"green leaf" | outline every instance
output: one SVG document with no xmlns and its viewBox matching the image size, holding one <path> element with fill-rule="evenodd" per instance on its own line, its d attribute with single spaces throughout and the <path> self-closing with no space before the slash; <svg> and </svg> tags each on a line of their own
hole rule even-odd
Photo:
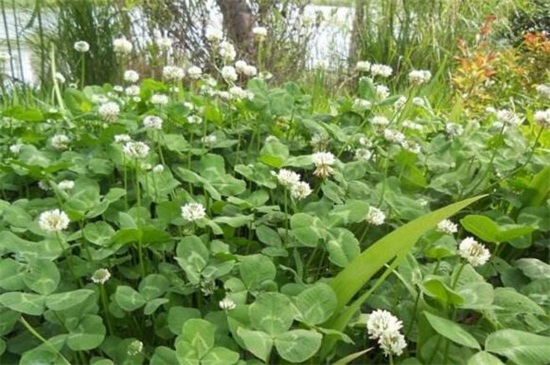
<svg viewBox="0 0 550 365">
<path fill-rule="evenodd" d="M 255 302 L 250 305 L 249 310 L 250 322 L 255 329 L 261 330 L 272 336 L 276 336 L 287 331 L 290 327 L 294 318 L 294 312 L 292 303 L 285 295 L 278 293 L 264 293 L 257 297 Z"/>
<path fill-rule="evenodd" d="M 34 221 L 31 216 L 25 209 L 21 207 L 16 205 L 12 205 L 4 209 L 2 213 L 2 216 L 4 220 L 13 226 L 17 227 L 26 228 Z"/>
<path fill-rule="evenodd" d="M 147 302 L 144 308 L 144 314 L 146 315 L 150 315 L 154 313 L 160 306 L 169 302 L 169 299 L 165 298 L 157 298 Z"/>
<path fill-rule="evenodd" d="M 343 228 L 334 228 L 329 231 L 329 238 L 326 244 L 326 248 L 329 254 L 329 260 L 340 267 L 346 267 L 353 259 L 359 255 L 360 251 L 359 243 L 354 234 L 348 230 Z"/>
<path fill-rule="evenodd" d="M 278 247 L 282 245 L 282 241 L 280 236 L 277 231 L 265 225 L 262 225 L 256 228 L 256 234 L 260 242 L 261 242 L 267 245 L 272 246 Z"/>
<path fill-rule="evenodd" d="M 182 332 L 183 324 L 188 320 L 194 318 L 200 318 L 201 314 L 199 310 L 194 308 L 191 308 L 176 306 L 171 307 L 168 313 L 168 318 L 167 320 L 169 328 L 171 332 L 178 335 Z"/>
<path fill-rule="evenodd" d="M 270 354 L 273 346 L 273 340 L 267 333 L 259 331 L 255 331 L 249 330 L 241 327 L 236 331 L 241 338 L 244 343 L 246 349 L 257 357 L 266 362 Z"/>
<path fill-rule="evenodd" d="M 431 314 L 428 312 L 424 311 L 424 315 L 425 315 L 432 328 L 439 334 L 448 339 L 460 345 L 480 350 L 481 348 L 478 342 L 471 334 L 456 323 L 447 319 Z"/>
<path fill-rule="evenodd" d="M 0 336 L 3 336 L 7 334 L 12 330 L 19 319 L 20 314 L 10 309 L 6 308 L 0 308 Z"/>
<path fill-rule="evenodd" d="M 206 354 L 201 360 L 201 365 L 230 365 L 234 364 L 238 362 L 240 357 L 239 353 L 235 352 L 223 347 L 215 347 Z"/>
<path fill-rule="evenodd" d="M 468 359 L 467 365 L 504 365 L 504 363 L 497 357 L 489 353 L 484 351 L 480 351 Z"/>
<path fill-rule="evenodd" d="M 24 293 L 18 292 L 9 292 L 0 295 L 0 304 L 15 311 L 20 312 L 26 314 L 38 316 L 42 314 L 44 311 L 46 296 L 35 294 Z"/>
<path fill-rule="evenodd" d="M 90 298 L 94 293 L 94 291 L 89 289 L 79 289 L 77 290 L 61 293 L 50 294 L 46 299 L 45 305 L 50 309 L 56 311 L 63 311 L 67 309 L 80 304 L 84 302 Z"/>
<path fill-rule="evenodd" d="M 276 273 L 276 268 L 270 258 L 260 254 L 245 256 L 240 258 L 239 272 L 243 282 L 248 290 L 255 290 L 261 287 L 264 282 L 275 279 Z"/>
<path fill-rule="evenodd" d="M 327 237 L 328 233 L 326 230 L 326 224 L 318 218 L 305 213 L 298 213 L 291 216 L 290 224 L 293 236 L 303 245 L 307 247 L 317 247 L 319 241 Z"/>
<path fill-rule="evenodd" d="M 464 229 L 473 234 L 482 240 L 488 242 L 494 243 L 499 242 L 498 237 L 499 229 L 498 224 L 488 217 L 480 215 L 468 215 L 461 219 L 460 222 Z"/>
<path fill-rule="evenodd" d="M 459 287 L 457 290 L 457 294 L 463 299 L 463 303 L 460 304 L 460 308 L 469 309 L 473 309 L 482 310 L 487 308 L 493 303 L 494 295 L 493 285 L 485 282 L 472 282 Z"/>
<path fill-rule="evenodd" d="M 60 274 L 55 263 L 45 259 L 33 259 L 28 262 L 23 279 L 26 286 L 30 289 L 40 294 L 47 295 L 55 291 L 60 281 Z"/>
<path fill-rule="evenodd" d="M 246 225 L 251 222 L 253 221 L 254 217 L 253 215 L 238 215 L 233 217 L 223 216 L 217 217 L 213 219 L 213 222 L 220 224 L 220 223 L 229 225 L 230 226 L 234 228 L 237 228 Z"/>
<path fill-rule="evenodd" d="M 426 280 L 422 283 L 422 288 L 423 292 L 430 296 L 435 298 L 443 305 L 449 304 L 455 306 L 460 306 L 464 303 L 464 299 L 455 291 L 449 287 L 438 278 L 434 278 Z"/>
<path fill-rule="evenodd" d="M 129 312 L 137 309 L 143 306 L 147 302 L 143 295 L 139 293 L 132 288 L 128 286 L 118 286 L 115 292 L 114 297 L 117 304 L 124 310 Z"/>
<path fill-rule="evenodd" d="M 356 223 L 364 221 L 368 213 L 370 206 L 367 202 L 355 200 L 350 200 L 344 205 L 338 205 L 333 208 L 328 217 L 331 227 L 346 225 L 353 223 Z"/>
<path fill-rule="evenodd" d="M 175 351 L 167 347 L 163 346 L 160 346 L 156 348 L 154 353 L 151 359 L 151 365 L 173 365 L 178 363 L 178 359 L 177 359 Z"/>
<path fill-rule="evenodd" d="M 504 329 L 490 334 L 487 338 L 485 344 L 485 350 L 506 357 L 514 363 L 518 365 L 547 365 L 550 361 L 550 337 L 538 335 L 512 329 Z"/>
<path fill-rule="evenodd" d="M 515 289 L 506 287 L 507 288 L 496 288 L 495 291 L 494 305 L 500 308 L 501 311 L 505 311 L 511 313 L 531 313 L 535 314 L 544 315 L 545 313 L 544 309 L 542 308 L 532 300 L 522 294 L 518 293 Z"/>
<path fill-rule="evenodd" d="M 547 196 L 550 190 L 550 166 L 547 166 L 537 174 L 533 179 L 529 185 L 524 191 L 522 195 L 521 200 L 523 203 L 522 207 L 530 207 L 542 205 L 546 196 Z"/>
<path fill-rule="evenodd" d="M 368 349 L 353 353 L 333 363 L 332 365 L 346 365 L 352 361 L 358 358 L 368 352 L 372 350 L 372 348 L 368 348 Z M 402 362 L 400 364 L 406 365 Z M 420 364 L 419 361 L 418 364 Z"/>
<path fill-rule="evenodd" d="M 337 303 L 337 299 L 335 293 L 329 285 L 322 283 L 317 283 L 303 291 L 293 299 L 298 310 L 299 320 L 308 324 L 309 325 L 316 325 L 324 322 L 330 318 L 334 312 Z"/>
<path fill-rule="evenodd" d="M 550 279 L 550 265 L 538 259 L 534 258 L 524 258 L 515 261 L 514 266 L 518 267 L 525 275 L 533 280 L 540 279 Z"/>
<path fill-rule="evenodd" d="M 205 267 L 207 266 L 209 258 L 209 252 L 205 245 L 199 237 L 195 236 L 188 236 L 181 240 L 177 247 L 177 255 L 176 260 L 180 266 L 186 273 L 189 280 L 192 284 L 198 284 L 200 280 L 200 274 Z"/>
<path fill-rule="evenodd" d="M 192 318 L 184 323 L 180 337 L 180 339 L 190 344 L 197 354 L 200 359 L 214 346 L 215 336 L 215 328 L 213 324 L 205 320 Z"/>
<path fill-rule="evenodd" d="M 106 330 L 101 317 L 96 315 L 84 315 L 75 326 L 71 326 L 67 325 L 70 333 L 67 339 L 67 344 L 72 350 L 77 351 L 91 350 L 98 347 L 103 341 L 105 336 Z"/>
<path fill-rule="evenodd" d="M 85 239 L 99 246 L 107 246 L 110 242 L 116 231 L 107 223 L 103 221 L 92 223 L 87 223 L 82 232 Z"/>
<path fill-rule="evenodd" d="M 300 363 L 312 357 L 320 348 L 322 340 L 322 335 L 318 332 L 299 329 L 283 333 L 275 339 L 275 346 L 280 356 L 286 360 L 295 363 Z"/>
<path fill-rule="evenodd" d="M 156 274 L 149 275 L 140 282 L 138 289 L 139 291 L 147 301 L 157 298 L 164 294 L 168 288 L 170 284 L 168 279 L 162 275 Z"/>
</svg>

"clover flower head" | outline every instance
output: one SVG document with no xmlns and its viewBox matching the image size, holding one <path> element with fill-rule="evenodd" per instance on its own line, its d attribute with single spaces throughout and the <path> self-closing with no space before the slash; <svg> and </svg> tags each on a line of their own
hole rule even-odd
<svg viewBox="0 0 550 365">
<path fill-rule="evenodd" d="M 207 28 L 205 32 L 205 36 L 208 41 L 212 43 L 217 43 L 221 41 L 223 39 L 224 35 L 222 31 L 218 29 L 214 28 Z"/>
<path fill-rule="evenodd" d="M 393 70 L 390 66 L 379 64 L 372 64 L 370 68 L 370 73 L 374 76 L 380 76 L 385 78 L 391 76 Z"/>
<path fill-rule="evenodd" d="M 282 186 L 286 188 L 290 188 L 295 185 L 301 180 L 300 175 L 290 170 L 284 169 L 280 169 L 277 174 L 275 174 L 276 177 L 278 181 Z"/>
<path fill-rule="evenodd" d="M 390 92 L 388 87 L 384 85 L 378 84 L 376 85 L 375 86 L 375 96 L 377 100 L 383 100 L 387 99 L 390 95 Z"/>
<path fill-rule="evenodd" d="M 199 220 L 206 217 L 206 211 L 204 206 L 200 203 L 196 203 L 192 202 L 194 203 L 189 203 L 183 206 L 181 209 L 182 216 L 184 220 L 192 222 L 195 221 Z"/>
<path fill-rule="evenodd" d="M 378 342 L 381 348 L 386 356 L 394 354 L 398 356 L 402 354 L 407 345 L 405 338 L 400 332 L 395 332 L 391 333 L 384 333 L 379 337 Z"/>
<path fill-rule="evenodd" d="M 135 85 L 131 85 L 124 90 L 125 95 L 130 96 L 139 96 L 141 90 L 139 86 Z"/>
<path fill-rule="evenodd" d="M 56 149 L 59 150 L 64 150 L 68 148 L 68 144 L 70 140 L 70 138 L 64 134 L 57 134 L 53 136 L 52 136 L 50 140 L 51 145 Z"/>
<path fill-rule="evenodd" d="M 329 142 L 329 138 L 325 135 L 318 133 L 313 135 L 310 141 L 310 144 L 316 152 L 325 150 L 328 146 Z"/>
<path fill-rule="evenodd" d="M 352 108 L 358 111 L 364 111 L 370 109 L 372 106 L 372 102 L 369 101 L 364 99 L 359 98 L 355 98 L 357 99 L 354 99 Z"/>
<path fill-rule="evenodd" d="M 550 109 L 545 109 L 547 110 L 540 110 L 535 112 L 534 117 L 535 122 L 539 123 L 542 127 L 546 128 L 550 128 Z"/>
<path fill-rule="evenodd" d="M 132 83 L 136 83 L 139 79 L 139 73 L 133 70 L 126 70 L 123 75 L 123 77 L 124 81 Z"/>
<path fill-rule="evenodd" d="M 187 117 L 187 122 L 190 124 L 201 124 L 203 121 L 201 117 L 197 115 L 191 115 Z"/>
<path fill-rule="evenodd" d="M 130 356 L 135 356 L 139 354 L 143 351 L 143 346 L 144 346 L 142 342 L 138 340 L 133 340 L 128 346 L 127 350 L 127 354 Z"/>
<path fill-rule="evenodd" d="M 46 211 L 40 214 L 38 221 L 40 228 L 46 231 L 51 232 L 58 232 L 67 229 L 69 225 L 70 221 L 66 213 L 58 209 L 53 209 L 55 210 Z"/>
<path fill-rule="evenodd" d="M 111 275 L 108 269 L 104 268 L 100 269 L 99 269 L 94 272 L 91 278 L 92 282 L 98 284 L 102 285 L 106 283 L 109 279 Z"/>
<path fill-rule="evenodd" d="M 372 118 L 371 123 L 372 125 L 379 126 L 385 126 L 389 124 L 390 122 L 386 117 L 382 116 L 376 116 Z"/>
<path fill-rule="evenodd" d="M 219 47 L 218 52 L 221 58 L 226 62 L 232 62 L 235 58 L 236 56 L 236 52 L 234 47 L 232 43 L 225 41 L 224 41 L 219 44 Z"/>
<path fill-rule="evenodd" d="M 406 96 L 401 95 L 394 103 L 393 106 L 395 109 L 399 109 L 403 107 L 407 102 L 408 100 Z"/>
<path fill-rule="evenodd" d="M 236 303 L 232 300 L 228 298 L 225 298 L 219 302 L 219 307 L 223 310 L 227 311 L 232 310 L 236 308 Z"/>
<path fill-rule="evenodd" d="M 216 143 L 217 139 L 216 135 L 212 134 L 205 136 L 200 140 L 206 145 L 211 145 L 215 143 Z"/>
<path fill-rule="evenodd" d="M 550 99 L 550 85 L 542 84 L 536 86 L 536 90 L 538 94 L 545 98 L 546 98 Z"/>
<path fill-rule="evenodd" d="M 444 220 L 438 223 L 436 230 L 443 233 L 451 235 L 457 232 L 458 230 L 458 226 L 451 221 L 447 219 Z"/>
<path fill-rule="evenodd" d="M 309 184 L 305 182 L 301 181 L 298 181 L 297 183 L 291 186 L 290 191 L 292 198 L 293 198 L 297 200 L 301 200 L 305 198 L 311 194 L 312 190 Z"/>
<path fill-rule="evenodd" d="M 391 142 L 402 144 L 406 141 L 406 138 L 404 134 L 396 130 L 390 129 L 384 129 L 383 131 L 383 135 L 385 139 Z"/>
<path fill-rule="evenodd" d="M 410 82 L 415 85 L 419 85 L 423 84 L 427 82 L 431 79 L 432 75 L 430 71 L 426 70 L 412 70 L 408 75 L 409 82 Z"/>
<path fill-rule="evenodd" d="M 64 84 L 66 82 L 66 78 L 59 72 L 56 72 L 54 75 L 55 79 L 61 84 Z"/>
<path fill-rule="evenodd" d="M 245 75 L 249 77 L 253 77 L 257 75 L 257 69 L 255 66 L 251 65 L 247 65 L 244 69 L 243 72 Z"/>
<path fill-rule="evenodd" d="M 125 143 L 131 141 L 131 137 L 129 135 L 125 134 L 114 135 L 114 139 L 116 143 Z"/>
<path fill-rule="evenodd" d="M 372 64 L 368 61 L 358 61 L 356 65 L 356 70 L 360 72 L 369 72 L 371 68 Z"/>
<path fill-rule="evenodd" d="M 155 165 L 152 169 L 153 173 L 154 173 L 158 174 L 163 172 L 164 170 L 164 166 L 162 164 L 159 164 Z"/>
<path fill-rule="evenodd" d="M 78 41 L 74 43 L 74 48 L 77 52 L 84 53 L 88 52 L 90 48 L 90 46 L 88 42 L 84 41 Z"/>
<path fill-rule="evenodd" d="M 458 137 L 463 134 L 464 130 L 464 129 L 461 125 L 454 123 L 446 123 L 445 126 L 445 130 L 449 137 L 453 138 Z"/>
<path fill-rule="evenodd" d="M 257 26 L 252 29 L 252 32 L 258 40 L 262 41 L 263 40 L 267 37 L 267 28 L 261 26 Z"/>
<path fill-rule="evenodd" d="M 150 149 L 148 145 L 142 142 L 138 142 L 130 141 L 131 142 L 126 142 L 126 143 L 122 148 L 123 152 L 130 158 L 139 159 L 144 159 L 149 153 Z"/>
<path fill-rule="evenodd" d="M 379 209 L 375 207 L 370 207 L 366 217 L 366 221 L 371 224 L 378 226 L 383 224 L 386 218 L 386 215 Z"/>
<path fill-rule="evenodd" d="M 24 145 L 20 143 L 17 143 L 9 146 L 9 150 L 12 154 L 16 155 L 19 154 L 21 149 Z"/>
<path fill-rule="evenodd" d="M 402 126 L 405 128 L 412 130 L 421 131 L 424 129 L 423 125 L 420 124 L 409 120 L 405 120 L 402 122 Z"/>
<path fill-rule="evenodd" d="M 172 38 L 166 37 L 159 37 L 155 39 L 155 43 L 157 46 L 161 51 L 165 51 L 169 50 L 172 46 L 174 42 Z"/>
<path fill-rule="evenodd" d="M 236 72 L 240 73 L 244 73 L 245 68 L 248 66 L 247 62 L 243 60 L 237 60 L 234 65 Z"/>
<path fill-rule="evenodd" d="M 161 106 L 167 105 L 169 101 L 169 97 L 167 95 L 163 94 L 158 94 L 158 93 L 152 95 L 150 101 L 153 104 Z"/>
<path fill-rule="evenodd" d="M 148 129 L 154 129 L 158 130 L 162 129 L 163 120 L 159 116 L 149 115 L 144 118 L 143 122 L 143 126 Z"/>
<path fill-rule="evenodd" d="M 188 77 L 194 80 L 195 80 L 199 79 L 202 75 L 203 72 L 201 68 L 197 66 L 191 66 L 187 71 Z"/>
<path fill-rule="evenodd" d="M 473 266 L 480 266 L 485 264 L 489 260 L 490 256 L 490 251 L 482 244 L 478 242 L 472 237 L 467 237 L 460 242 L 458 251 L 460 256 L 465 259 Z"/>
<path fill-rule="evenodd" d="M 70 180 L 63 180 L 57 184 L 58 189 L 66 191 L 68 190 L 72 190 L 73 189 L 75 185 L 74 181 Z"/>
<path fill-rule="evenodd" d="M 120 107 L 117 103 L 113 102 L 106 102 L 101 105 L 98 110 L 99 115 L 106 121 L 109 122 L 115 122 L 120 112 Z"/>
<path fill-rule="evenodd" d="M 392 315 L 389 311 L 383 310 L 374 310 L 369 316 L 367 322 L 367 331 L 370 339 L 376 339 L 380 337 L 384 334 L 392 334 L 400 331 L 403 325 L 401 321 L 396 317 Z"/>
<path fill-rule="evenodd" d="M 497 120 L 505 125 L 516 126 L 518 126 L 522 124 L 522 120 L 518 115 L 511 111 L 507 109 L 503 109 L 501 110 L 497 110 L 496 113 Z"/>
<path fill-rule="evenodd" d="M 221 74 L 223 78 L 227 81 L 235 81 L 238 79 L 238 75 L 234 67 L 232 66 L 224 66 L 221 71 Z"/>
<path fill-rule="evenodd" d="M 164 79 L 172 81 L 176 81 L 180 80 L 185 76 L 185 72 L 183 68 L 175 66 L 169 66 L 164 66 L 162 72 Z"/>
<path fill-rule="evenodd" d="M 355 150 L 354 157 L 356 160 L 363 161 L 369 161 L 372 157 L 373 154 L 372 153 L 369 149 L 363 148 L 359 148 Z"/>
<path fill-rule="evenodd" d="M 312 160 L 316 168 L 313 174 L 318 177 L 325 178 L 332 174 L 333 170 L 332 166 L 336 160 L 334 155 L 330 152 L 317 152 L 311 155 Z"/>
<path fill-rule="evenodd" d="M 128 41 L 125 37 L 121 37 L 113 40 L 113 48 L 115 52 L 115 53 L 122 54 L 128 54 L 132 51 L 133 47 L 132 43 Z"/>
</svg>

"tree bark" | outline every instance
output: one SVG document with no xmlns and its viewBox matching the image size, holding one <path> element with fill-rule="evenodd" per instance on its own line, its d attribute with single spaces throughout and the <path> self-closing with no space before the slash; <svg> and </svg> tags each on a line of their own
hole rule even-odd
<svg viewBox="0 0 550 365">
<path fill-rule="evenodd" d="M 240 57 L 249 60 L 249 61 L 255 59 L 254 37 L 251 29 L 255 26 L 255 19 L 251 8 L 246 0 L 216 0 L 217 3 L 223 15 L 223 26 L 226 33 L 229 38 L 234 44 Z"/>
</svg>

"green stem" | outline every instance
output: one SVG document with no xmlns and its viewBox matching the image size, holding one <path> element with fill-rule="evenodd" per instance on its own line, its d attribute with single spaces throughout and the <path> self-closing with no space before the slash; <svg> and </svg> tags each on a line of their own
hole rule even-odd
<svg viewBox="0 0 550 365">
<path fill-rule="evenodd" d="M 113 328 L 107 299 L 107 295 L 105 287 L 101 283 L 100 288 L 100 294 L 103 307 L 105 314 L 108 330 L 110 335 L 114 335 L 114 331 Z"/>
<path fill-rule="evenodd" d="M 139 171 L 140 169 L 138 159 L 135 162 L 135 181 L 136 197 L 137 213 L 136 211 L 138 229 L 140 232 L 138 236 L 138 250 L 140 271 L 142 276 L 142 279 L 145 278 L 146 271 L 145 270 L 145 266 L 143 254 L 143 246 L 141 230 L 141 193 L 139 179 Z"/>
<path fill-rule="evenodd" d="M 50 342 L 43 337 L 27 322 L 23 316 L 22 315 L 19 319 L 19 320 L 23 325 L 31 334 L 53 350 L 63 361 L 63 363 L 68 364 L 66 365 L 71 365 L 71 364 Z"/>
</svg>

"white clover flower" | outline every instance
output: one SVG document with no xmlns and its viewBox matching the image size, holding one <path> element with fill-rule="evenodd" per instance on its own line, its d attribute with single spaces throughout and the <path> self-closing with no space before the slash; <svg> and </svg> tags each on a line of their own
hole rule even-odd
<svg viewBox="0 0 550 365">
<path fill-rule="evenodd" d="M 208 28 L 205 33 L 205 37 L 209 42 L 213 43 L 217 43 L 221 41 L 223 39 L 224 35 L 222 31 L 218 29 L 212 28 Z"/>
<path fill-rule="evenodd" d="M 412 100 L 413 105 L 415 105 L 419 107 L 424 107 L 426 106 L 426 102 L 423 98 L 419 97 L 414 97 Z"/>
<path fill-rule="evenodd" d="M 372 103 L 369 101 L 364 99 L 358 98 L 354 99 L 354 100 L 352 108 L 359 111 L 364 111 L 369 109 L 372 107 Z"/>
<path fill-rule="evenodd" d="M 412 70 L 408 75 L 409 82 L 410 82 L 415 85 L 419 85 L 423 84 L 427 82 L 431 79 L 432 75 L 430 71 L 426 70 Z"/>
<path fill-rule="evenodd" d="M 257 26 L 252 29 L 252 32 L 258 40 L 263 41 L 267 36 L 267 28 L 261 26 Z"/>
<path fill-rule="evenodd" d="M 325 178 L 332 174 L 333 170 L 332 166 L 336 161 L 335 157 L 332 153 L 328 152 L 316 152 L 311 156 L 314 164 L 316 168 L 313 174 L 318 177 Z"/>
<path fill-rule="evenodd" d="M 152 169 L 154 167 L 150 164 L 148 163 L 144 163 L 142 164 L 141 164 L 140 168 L 145 171 L 148 171 Z"/>
<path fill-rule="evenodd" d="M 11 153 L 16 155 L 19 154 L 21 149 L 24 145 L 20 143 L 18 143 L 10 146 L 9 149 Z"/>
<path fill-rule="evenodd" d="M 390 66 L 379 64 L 372 64 L 370 68 L 370 73 L 374 76 L 380 76 L 385 78 L 391 76 L 393 70 Z"/>
<path fill-rule="evenodd" d="M 534 114 L 534 118 L 535 122 L 539 123 L 542 127 L 546 128 L 550 128 L 550 109 L 545 109 L 547 110 L 540 110 L 535 112 Z"/>
<path fill-rule="evenodd" d="M 369 72 L 372 64 L 368 61 L 358 61 L 356 65 L 356 70 L 360 72 Z"/>
<path fill-rule="evenodd" d="M 155 39 L 155 43 L 157 46 L 161 51 L 165 51 L 169 50 L 172 46 L 174 42 L 173 39 L 172 39 L 168 37 L 159 37 Z"/>
<path fill-rule="evenodd" d="M 75 185 L 74 181 L 70 180 L 63 180 L 57 184 L 58 189 L 66 191 L 67 190 L 71 190 L 73 189 Z"/>
<path fill-rule="evenodd" d="M 402 354 L 407 345 L 405 338 L 400 332 L 389 332 L 383 334 L 379 337 L 378 342 L 381 348 L 386 356 L 394 354 L 398 356 Z"/>
<path fill-rule="evenodd" d="M 53 209 L 55 210 L 46 211 L 40 214 L 38 221 L 40 228 L 46 231 L 51 232 L 58 232 L 67 229 L 69 225 L 70 221 L 66 213 L 58 209 Z"/>
<path fill-rule="evenodd" d="M 438 223 L 436 231 L 451 235 L 457 232 L 458 230 L 458 226 L 451 221 L 447 219 L 444 220 Z"/>
<path fill-rule="evenodd" d="M 379 85 L 375 85 L 375 96 L 377 100 L 382 100 L 387 99 L 390 95 L 390 93 L 389 88 L 384 85 L 377 84 Z"/>
<path fill-rule="evenodd" d="M 253 77 L 257 75 L 257 69 L 256 67 L 251 65 L 247 65 L 244 69 L 243 73 L 247 76 L 249 77 Z"/>
<path fill-rule="evenodd" d="M 90 46 L 88 42 L 84 41 L 78 41 L 74 43 L 74 48 L 77 52 L 84 53 L 88 52 L 90 48 Z"/>
<path fill-rule="evenodd" d="M 125 90 L 124 89 L 121 85 L 115 85 L 113 88 L 113 90 L 117 92 L 121 92 Z"/>
<path fill-rule="evenodd" d="M 550 99 L 550 85 L 542 84 L 536 86 L 536 90 L 538 94 L 546 98 Z"/>
<path fill-rule="evenodd" d="M 490 251 L 482 244 L 481 244 L 471 237 L 467 237 L 460 242 L 459 247 L 459 255 L 464 258 L 473 266 L 480 266 L 485 264 L 489 260 L 490 256 Z"/>
<path fill-rule="evenodd" d="M 50 143 L 55 149 L 60 150 L 64 150 L 68 148 L 68 144 L 70 140 L 71 139 L 67 136 L 63 134 L 57 134 L 53 136 L 52 136 L 50 140 Z"/>
<path fill-rule="evenodd" d="M 70 83 L 69 82 L 68 87 L 73 89 L 77 89 L 78 87 L 77 83 L 72 82 L 74 83 Z"/>
<path fill-rule="evenodd" d="M 232 98 L 239 100 L 245 99 L 249 99 L 249 100 L 253 98 L 254 94 L 246 90 L 245 90 L 238 86 L 234 86 L 229 89 L 229 92 Z"/>
<path fill-rule="evenodd" d="M 126 142 L 124 146 L 123 145 L 122 150 L 128 157 L 138 159 L 142 159 L 146 157 L 149 153 L 150 149 L 148 145 L 142 142 L 138 142 L 130 141 L 131 142 Z"/>
<path fill-rule="evenodd" d="M 521 118 L 513 112 L 507 109 L 503 109 L 501 110 L 497 110 L 496 113 L 497 120 L 505 125 L 515 126 L 519 126 L 523 122 Z"/>
<path fill-rule="evenodd" d="M 366 137 L 362 135 L 360 135 L 358 139 L 359 144 L 362 146 L 369 148 L 373 146 L 372 142 Z"/>
<path fill-rule="evenodd" d="M 7 52 L 3 51 L 0 51 L 0 63 L 3 63 L 9 61 L 11 59 L 11 55 Z"/>
<path fill-rule="evenodd" d="M 231 66 L 224 66 L 221 71 L 221 74 L 223 78 L 227 81 L 235 81 L 238 79 L 238 75 L 236 72 L 235 68 Z"/>
<path fill-rule="evenodd" d="M 97 104 L 103 104 L 109 101 L 109 100 L 105 95 L 97 94 L 93 94 L 91 98 L 92 102 L 96 103 Z"/>
<path fill-rule="evenodd" d="M 64 84 L 66 82 L 66 78 L 59 72 L 56 72 L 54 76 L 55 78 L 60 84 Z"/>
<path fill-rule="evenodd" d="M 135 356 L 139 354 L 143 351 L 143 344 L 142 342 L 138 340 L 133 340 L 128 346 L 127 350 L 127 354 L 130 356 Z"/>
<path fill-rule="evenodd" d="M 131 141 L 131 137 L 129 135 L 125 134 L 114 135 L 114 139 L 116 143 L 123 143 Z"/>
<path fill-rule="evenodd" d="M 458 137 L 463 134 L 464 130 L 462 126 L 458 124 L 454 123 L 446 123 L 445 126 L 445 130 L 448 135 L 452 138 Z"/>
<path fill-rule="evenodd" d="M 130 96 L 139 96 L 140 92 L 141 91 L 139 86 L 135 85 L 131 85 L 124 90 L 125 95 Z"/>
<path fill-rule="evenodd" d="M 363 148 L 358 148 L 360 149 L 356 149 L 355 152 L 354 156 L 356 160 L 363 161 L 369 161 L 372 157 L 372 153 L 369 149 Z"/>
<path fill-rule="evenodd" d="M 409 120 L 405 120 L 402 122 L 402 126 L 405 128 L 412 130 L 421 131 L 424 129 L 423 125 L 420 124 Z"/>
<path fill-rule="evenodd" d="M 401 108 L 406 104 L 408 100 L 407 97 L 404 96 L 400 96 L 394 103 L 393 107 L 396 109 L 400 109 Z"/>
<path fill-rule="evenodd" d="M 391 142 L 402 144 L 404 144 L 406 140 L 406 138 L 404 134 L 396 130 L 388 129 L 384 129 L 383 131 L 383 135 L 385 139 Z"/>
<path fill-rule="evenodd" d="M 191 115 L 187 117 L 187 122 L 190 124 L 202 124 L 203 121 L 201 117 L 197 115 Z"/>
<path fill-rule="evenodd" d="M 211 134 L 207 136 L 206 136 L 201 139 L 202 142 L 207 145 L 211 145 L 215 143 L 217 140 L 217 139 L 216 135 L 212 134 Z"/>
<path fill-rule="evenodd" d="M 273 76 L 273 74 L 267 71 L 262 71 L 258 76 L 260 79 L 265 80 L 270 80 Z"/>
<path fill-rule="evenodd" d="M 403 140 L 405 141 L 401 142 L 401 146 L 406 150 L 410 152 L 415 154 L 419 154 L 421 151 L 421 147 L 418 143 L 408 140 Z"/>
<path fill-rule="evenodd" d="M 389 312 L 385 310 L 376 310 L 369 314 L 367 321 L 367 331 L 370 339 L 376 339 L 380 338 L 383 334 L 392 334 L 399 333 L 402 328 L 402 322 L 398 318 L 394 316 Z"/>
<path fill-rule="evenodd" d="M 230 100 L 232 99 L 232 95 L 227 91 L 220 91 L 216 93 L 217 96 L 224 100 Z"/>
<path fill-rule="evenodd" d="M 108 122 L 115 122 L 120 112 L 120 108 L 118 104 L 114 102 L 106 102 L 99 107 L 98 112 L 99 114 L 102 118 L 103 119 Z"/>
<path fill-rule="evenodd" d="M 202 70 L 200 67 L 196 66 L 191 66 L 187 71 L 188 77 L 194 80 L 195 80 L 199 79 L 202 75 Z"/>
<path fill-rule="evenodd" d="M 224 41 L 219 44 L 219 47 L 218 52 L 221 58 L 226 62 L 232 62 L 235 58 L 236 56 L 236 52 L 234 47 L 232 43 L 225 41 Z"/>
<path fill-rule="evenodd" d="M 158 164 L 156 165 L 152 168 L 152 172 L 158 174 L 163 172 L 164 170 L 164 166 L 162 164 Z"/>
<path fill-rule="evenodd" d="M 381 225 L 383 224 L 386 218 L 386 215 L 379 209 L 375 207 L 369 207 L 369 210 L 365 219 L 369 223 L 376 226 Z"/>
<path fill-rule="evenodd" d="M 237 60 L 234 65 L 236 72 L 240 73 L 244 73 L 245 68 L 249 65 L 243 60 Z"/>
<path fill-rule="evenodd" d="M 181 80 L 185 75 L 185 71 L 181 68 L 176 66 L 164 66 L 162 72 L 163 76 L 166 80 L 175 81 Z"/>
<path fill-rule="evenodd" d="M 228 298 L 225 298 L 219 302 L 219 306 L 222 310 L 226 310 L 227 311 L 232 310 L 236 308 L 236 305 L 234 301 Z"/>
<path fill-rule="evenodd" d="M 282 186 L 286 188 L 290 188 L 295 185 L 301 180 L 300 175 L 290 170 L 284 169 L 280 169 L 278 173 L 273 173 L 276 177 L 278 181 Z"/>
<path fill-rule="evenodd" d="M 132 43 L 128 41 L 125 37 L 121 37 L 113 40 L 113 48 L 116 53 L 121 54 L 128 54 L 132 51 L 133 47 Z"/>
<path fill-rule="evenodd" d="M 202 219 L 206 217 L 206 211 L 203 205 L 199 203 L 188 203 L 181 208 L 181 213 L 184 220 L 192 222 L 198 220 Z"/>
<path fill-rule="evenodd" d="M 126 70 L 124 73 L 123 77 L 124 81 L 132 83 L 136 83 L 139 79 L 139 73 L 133 70 Z"/>
<path fill-rule="evenodd" d="M 390 122 L 386 117 L 380 116 L 376 116 L 372 118 L 371 123 L 372 125 L 379 126 L 385 126 L 389 124 Z"/>
<path fill-rule="evenodd" d="M 318 133 L 314 135 L 313 135 L 311 139 L 310 144 L 312 146 L 315 151 L 322 151 L 326 149 L 329 143 L 329 141 L 328 137 L 322 134 Z"/>
<path fill-rule="evenodd" d="M 290 191 L 291 195 L 294 199 L 301 200 L 305 198 L 311 194 L 312 190 L 309 184 L 305 182 L 301 181 L 300 181 L 290 187 Z"/>
<path fill-rule="evenodd" d="M 150 99 L 150 102 L 153 104 L 161 106 L 167 105 L 169 101 L 169 97 L 167 95 L 161 94 L 153 94 Z"/>
<path fill-rule="evenodd" d="M 155 129 L 159 130 L 162 129 L 163 119 L 157 116 L 151 115 L 150 116 L 146 116 L 143 121 L 143 126 L 148 129 Z"/>
<path fill-rule="evenodd" d="M 48 182 L 44 180 L 40 180 L 38 183 L 38 187 L 42 190 L 47 191 L 52 190 L 51 187 Z"/>
<path fill-rule="evenodd" d="M 95 271 L 92 276 L 91 279 L 93 283 L 102 285 L 106 283 L 109 279 L 111 275 L 108 269 L 104 268 Z"/>
</svg>

